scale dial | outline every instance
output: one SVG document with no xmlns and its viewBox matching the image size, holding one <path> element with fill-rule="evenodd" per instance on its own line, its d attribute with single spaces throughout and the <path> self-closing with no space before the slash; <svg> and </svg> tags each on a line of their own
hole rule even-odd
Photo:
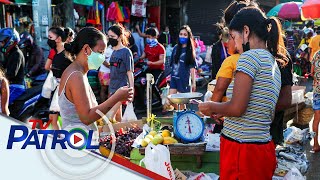
<svg viewBox="0 0 320 180">
<path fill-rule="evenodd" d="M 177 117 L 175 128 L 176 128 L 176 130 L 177 136 L 183 140 L 184 141 L 189 142 L 193 142 L 199 139 L 203 134 L 204 129 L 204 125 L 203 121 L 199 116 L 192 112 L 186 112 L 181 114 Z"/>
</svg>

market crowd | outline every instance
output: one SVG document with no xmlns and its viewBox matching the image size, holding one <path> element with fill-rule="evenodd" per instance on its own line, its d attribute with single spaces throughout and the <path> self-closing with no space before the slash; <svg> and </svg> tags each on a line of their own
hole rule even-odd
<svg viewBox="0 0 320 180">
<path fill-rule="evenodd" d="M 4 61 L 2 63 L 3 71 L 0 75 L 1 95 L 1 112 L 6 115 L 10 114 L 8 106 L 26 91 L 25 77 L 34 77 L 47 72 L 47 77 L 42 90 L 43 98 L 51 99 L 49 110 L 54 129 L 71 129 L 79 127 L 85 130 L 95 130 L 95 140 L 99 137 L 96 123 L 101 117 L 95 110 L 110 114 L 110 120 L 120 122 L 122 118 L 122 105 L 136 101 L 134 80 L 135 64 L 142 59 L 147 68 L 146 72 L 152 74 L 156 82 L 153 87 L 160 99 L 159 81 L 164 78 L 167 65 L 171 70 L 171 80 L 167 83 L 170 87 L 169 94 L 196 92 L 197 56 L 197 50 L 199 46 L 194 37 L 191 29 L 188 25 L 183 25 L 179 30 L 179 35 L 170 56 L 166 58 L 166 52 L 170 47 L 173 41 L 168 26 L 164 26 L 160 31 L 153 25 L 141 30 L 139 24 L 134 24 L 129 29 L 120 24 L 113 24 L 105 33 L 93 27 L 88 26 L 76 32 L 67 27 L 53 27 L 49 29 L 47 43 L 50 48 L 49 55 L 45 61 L 42 49 L 37 45 L 30 34 L 26 32 L 19 35 L 14 29 L 6 28 L 0 30 L 0 45 Z M 319 61 L 320 57 L 320 27 L 316 28 L 312 22 L 307 23 L 305 28 L 289 28 L 283 31 L 280 21 L 274 17 L 268 18 L 254 1 L 244 0 L 238 0 L 232 2 L 224 11 L 221 21 L 216 24 L 215 41 L 210 50 L 212 78 L 217 82 L 210 101 L 199 103 L 199 111 L 206 116 L 211 116 L 221 126 L 220 175 L 221 179 L 258 179 L 262 177 L 271 180 L 276 166 L 275 145 L 283 142 L 283 125 L 284 110 L 291 106 L 291 91 L 293 70 L 298 74 L 314 77 L 314 104 L 315 115 L 313 129 L 315 133 L 313 152 L 318 152 L 320 148 L 317 139 L 318 126 L 320 118 L 320 75 Z M 89 83 L 87 73 L 91 70 L 98 70 L 98 77 L 101 87 L 98 101 Z M 63 121 L 61 128 L 58 122 L 59 114 Z M 141 108 L 145 108 L 143 101 Z M 167 100 L 168 106 L 172 105 Z"/>
</svg>

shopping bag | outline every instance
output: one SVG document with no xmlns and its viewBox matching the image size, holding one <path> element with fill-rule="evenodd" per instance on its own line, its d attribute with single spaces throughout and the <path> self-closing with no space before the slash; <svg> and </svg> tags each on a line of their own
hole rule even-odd
<svg viewBox="0 0 320 180">
<path fill-rule="evenodd" d="M 145 149 L 145 158 L 143 158 L 140 162 L 140 167 L 142 162 L 144 163 L 145 167 L 149 170 L 154 172 L 167 178 L 171 180 L 175 180 L 175 175 L 173 169 L 171 165 L 170 154 L 169 150 L 166 146 L 162 145 L 156 145 L 156 146 L 151 143 L 149 143 L 149 144 Z"/>
<path fill-rule="evenodd" d="M 134 111 L 133 103 L 131 102 L 132 103 L 128 103 L 128 104 L 125 111 L 123 115 L 122 122 L 125 122 L 136 121 L 137 119 L 136 115 Z"/>
<path fill-rule="evenodd" d="M 43 86 L 41 94 L 41 96 L 45 98 L 50 99 L 52 91 L 54 90 L 53 78 L 53 74 L 51 70 L 48 74 Z"/>
<path fill-rule="evenodd" d="M 290 168 L 292 169 L 287 173 L 283 179 L 286 180 L 304 180 L 306 179 L 300 172 L 296 167 L 292 167 L 294 168 Z"/>
</svg>

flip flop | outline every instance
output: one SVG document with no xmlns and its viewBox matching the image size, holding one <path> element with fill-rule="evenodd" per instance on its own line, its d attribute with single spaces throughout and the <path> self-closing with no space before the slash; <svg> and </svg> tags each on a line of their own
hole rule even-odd
<svg viewBox="0 0 320 180">
<path fill-rule="evenodd" d="M 311 153 L 315 153 L 320 152 L 320 148 L 318 149 L 313 149 L 309 152 Z"/>
</svg>

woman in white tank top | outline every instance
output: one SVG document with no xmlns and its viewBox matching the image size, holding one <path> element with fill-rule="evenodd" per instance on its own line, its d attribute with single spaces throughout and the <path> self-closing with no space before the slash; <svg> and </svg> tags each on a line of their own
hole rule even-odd
<svg viewBox="0 0 320 180">
<path fill-rule="evenodd" d="M 9 93 L 10 95 L 9 88 L 9 84 L 7 79 L 6 79 L 4 74 L 3 71 L 0 70 L 0 90 L 1 88 L 0 96 L 1 94 L 0 103 L 0 113 L 4 114 L 5 115 L 9 116 L 10 113 L 9 110 L 8 106 L 9 102 Z"/>
<path fill-rule="evenodd" d="M 102 32 L 95 28 L 91 27 L 87 27 L 82 29 L 78 34 L 74 42 L 71 44 L 66 45 L 65 49 L 73 56 L 74 60 L 72 64 L 65 70 L 61 78 L 59 90 L 59 100 L 60 112 L 63 122 L 62 129 L 69 130 L 75 128 L 81 128 L 86 131 L 93 130 L 97 133 L 97 128 L 94 122 L 102 117 L 96 112 L 98 110 L 105 114 L 118 102 L 125 101 L 131 101 L 133 94 L 133 89 L 126 87 L 120 88 L 115 94 L 115 95 L 99 105 L 97 104 L 96 99 L 88 82 L 87 73 L 90 69 L 98 69 L 105 59 L 104 54 L 107 42 L 106 41 L 106 37 Z"/>
</svg>

